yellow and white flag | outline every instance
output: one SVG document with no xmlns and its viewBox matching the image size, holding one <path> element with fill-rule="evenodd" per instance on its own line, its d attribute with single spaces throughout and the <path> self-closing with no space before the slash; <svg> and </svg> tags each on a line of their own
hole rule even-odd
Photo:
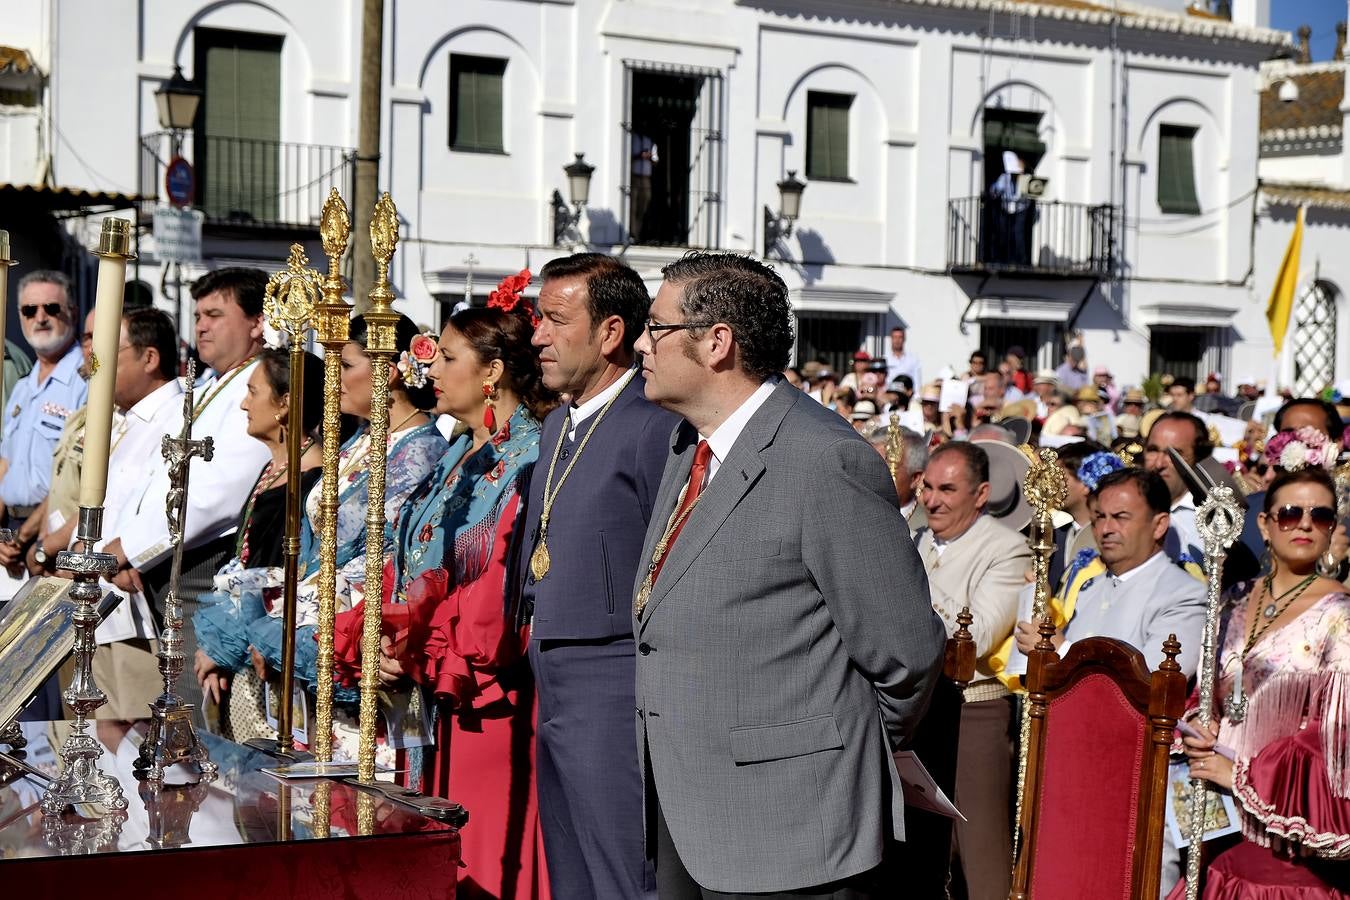
<svg viewBox="0 0 1350 900">
<path fill-rule="evenodd" d="M 1301 245 L 1304 227 L 1304 207 L 1300 206 L 1297 212 L 1295 226 L 1275 282 L 1266 312 L 1266 316 L 1274 344 L 1274 354 L 1278 357 L 1282 351 L 1284 340 L 1287 333 L 1294 305 L 1300 264 Z"/>
</svg>

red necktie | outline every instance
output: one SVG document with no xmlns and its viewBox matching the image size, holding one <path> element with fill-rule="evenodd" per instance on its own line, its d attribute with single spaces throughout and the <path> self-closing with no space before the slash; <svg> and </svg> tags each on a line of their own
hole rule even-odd
<svg viewBox="0 0 1350 900">
<path fill-rule="evenodd" d="M 665 551 L 657 561 L 651 577 L 651 583 L 655 582 L 662 566 L 703 489 L 712 455 L 711 447 L 706 440 L 701 440 L 697 445 L 685 493 L 672 519 L 671 531 L 666 542 Z"/>
</svg>

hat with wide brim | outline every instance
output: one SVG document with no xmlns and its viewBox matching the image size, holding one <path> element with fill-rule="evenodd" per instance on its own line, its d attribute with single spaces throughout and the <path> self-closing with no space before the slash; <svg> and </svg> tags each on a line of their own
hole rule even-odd
<svg viewBox="0 0 1350 900">
<path fill-rule="evenodd" d="M 1030 468 L 1030 460 L 1018 447 L 1000 441 L 976 440 L 971 443 L 982 448 L 990 459 L 990 493 L 986 512 L 1008 528 L 1019 531 L 1031 522 L 1032 508 L 1024 493 L 1023 482 Z"/>
</svg>

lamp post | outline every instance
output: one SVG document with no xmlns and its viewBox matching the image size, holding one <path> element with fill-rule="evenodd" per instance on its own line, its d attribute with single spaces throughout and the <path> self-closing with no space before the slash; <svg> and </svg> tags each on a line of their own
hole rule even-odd
<svg viewBox="0 0 1350 900">
<path fill-rule="evenodd" d="M 560 245 L 569 230 L 574 230 L 581 218 L 582 209 L 588 201 L 591 178 L 595 167 L 584 161 L 584 153 L 576 152 L 574 160 L 562 168 L 568 180 L 570 207 L 563 200 L 561 193 L 555 189 L 551 201 L 554 217 L 554 246 Z"/>
<path fill-rule="evenodd" d="M 767 205 L 764 210 L 764 252 L 766 259 L 770 254 L 770 250 L 779 240 L 790 237 L 795 221 L 799 218 L 802 194 L 807 184 L 797 178 L 795 170 L 789 170 L 785 179 L 777 183 L 779 194 L 779 211 L 775 212 Z"/>
<path fill-rule="evenodd" d="M 166 191 L 172 203 L 177 206 L 189 206 L 194 192 L 192 167 L 181 155 L 182 133 L 193 127 L 199 105 L 204 93 L 201 88 L 184 77 L 180 66 L 175 65 L 173 75 L 155 91 L 156 106 L 160 127 L 171 132 L 171 157 L 166 167 Z M 181 276 L 181 262 L 175 260 L 173 264 L 174 295 L 176 307 L 176 328 L 181 344 L 183 321 L 183 310 Z"/>
</svg>

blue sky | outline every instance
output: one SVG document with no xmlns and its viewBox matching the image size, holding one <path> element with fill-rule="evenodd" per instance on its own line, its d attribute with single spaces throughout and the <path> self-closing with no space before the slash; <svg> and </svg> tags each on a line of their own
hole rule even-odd
<svg viewBox="0 0 1350 900">
<path fill-rule="evenodd" d="M 1335 23 L 1345 20 L 1347 12 L 1347 0 L 1271 0 L 1271 27 L 1295 33 L 1300 24 L 1307 24 L 1312 27 L 1311 48 L 1313 61 L 1331 60 L 1335 45 Z"/>
</svg>

